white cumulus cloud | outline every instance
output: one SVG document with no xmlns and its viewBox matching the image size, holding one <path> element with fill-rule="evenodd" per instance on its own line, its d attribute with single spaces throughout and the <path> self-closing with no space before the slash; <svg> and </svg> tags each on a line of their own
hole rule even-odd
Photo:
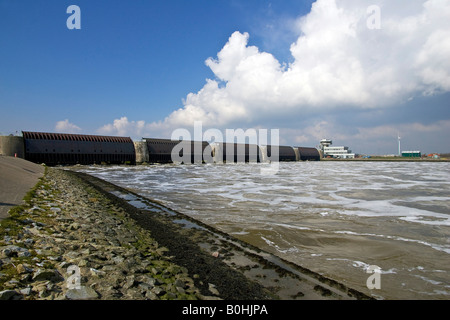
<svg viewBox="0 0 450 320">
<path fill-rule="evenodd" d="M 214 126 L 223 126 L 237 121 L 257 124 L 259 120 L 282 115 L 297 116 L 345 107 L 361 109 L 393 106 L 412 97 L 449 91 L 450 87 L 450 0 L 408 1 L 408 8 L 396 1 L 360 1 L 318 0 L 313 5 L 309 14 L 298 19 L 296 24 L 301 36 L 289 47 L 294 61 L 286 65 L 280 62 L 273 55 L 248 44 L 251 35 L 237 31 L 232 34 L 216 58 L 207 59 L 206 64 L 217 78 L 208 80 L 200 92 L 187 94 L 183 107 L 166 117 L 165 122 L 172 125 L 190 125 L 194 119 Z M 371 17 L 367 10 L 373 4 L 380 7 L 380 29 L 367 28 L 367 20 Z"/>
<path fill-rule="evenodd" d="M 55 126 L 55 131 L 56 131 L 60 133 L 67 133 L 72 134 L 79 133 L 81 130 L 81 128 L 76 125 L 72 123 L 70 123 L 68 119 L 64 119 L 66 120 L 58 121 Z"/>
<path fill-rule="evenodd" d="M 138 136 L 142 134 L 145 128 L 145 121 L 142 120 L 138 121 L 129 121 L 127 117 L 122 117 L 119 119 L 115 119 L 112 124 L 108 124 L 104 126 L 97 130 L 99 134 L 108 135 L 127 136 L 129 135 Z"/>
<path fill-rule="evenodd" d="M 204 126 L 220 128 L 240 126 L 254 127 L 274 123 L 284 123 L 287 129 L 295 129 L 296 118 L 302 121 L 309 116 L 316 117 L 324 113 L 353 109 L 357 111 L 392 108 L 416 97 L 441 94 L 450 91 L 450 0 L 410 0 L 406 2 L 397 0 L 316 0 L 308 14 L 297 18 L 292 28 L 299 36 L 290 47 L 292 59 L 289 63 L 277 60 L 274 55 L 248 43 L 252 39 L 249 33 L 237 31 L 232 34 L 217 56 L 208 58 L 205 63 L 215 75 L 197 92 L 189 93 L 183 101 L 183 106 L 169 114 L 165 119 L 157 122 L 129 121 L 125 116 L 100 129 L 101 133 L 128 134 L 165 132 L 180 127 L 192 127 L 194 121 L 202 121 Z M 374 5 L 380 9 L 379 29 L 368 28 L 367 20 L 373 18 L 368 8 Z M 327 133 L 325 122 L 319 122 L 310 130 L 320 130 L 321 136 Z M 307 141 L 311 136 L 302 131 L 295 136 L 298 143 Z"/>
</svg>

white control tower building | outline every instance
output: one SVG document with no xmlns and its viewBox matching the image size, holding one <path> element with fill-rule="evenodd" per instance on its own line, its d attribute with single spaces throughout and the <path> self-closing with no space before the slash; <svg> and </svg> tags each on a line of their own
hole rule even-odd
<svg viewBox="0 0 450 320">
<path fill-rule="evenodd" d="M 320 146 L 319 146 L 323 154 L 323 158 L 330 157 L 335 158 L 346 159 L 355 158 L 355 154 L 351 152 L 348 147 L 344 146 L 331 146 L 332 144 L 332 140 L 328 139 L 322 139 L 320 142 Z"/>
</svg>

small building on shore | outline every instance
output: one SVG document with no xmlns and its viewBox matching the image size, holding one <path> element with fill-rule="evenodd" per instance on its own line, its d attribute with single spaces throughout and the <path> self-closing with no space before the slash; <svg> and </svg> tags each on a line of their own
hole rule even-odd
<svg viewBox="0 0 450 320">
<path fill-rule="evenodd" d="M 355 155 L 348 147 L 344 146 L 331 146 L 332 144 L 332 140 L 328 139 L 322 139 L 319 146 L 324 158 L 350 159 L 356 158 L 355 157 Z"/>
<path fill-rule="evenodd" d="M 421 151 L 402 151 L 402 157 L 415 158 L 421 158 L 422 154 L 421 156 Z"/>
</svg>

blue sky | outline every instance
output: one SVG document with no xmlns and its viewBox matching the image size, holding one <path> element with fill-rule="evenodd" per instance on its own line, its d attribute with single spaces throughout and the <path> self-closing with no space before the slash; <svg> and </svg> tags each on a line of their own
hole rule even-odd
<svg viewBox="0 0 450 320">
<path fill-rule="evenodd" d="M 194 121 L 202 121 L 206 128 L 255 128 L 280 129 L 282 144 L 313 146 L 322 138 L 332 138 L 337 145 L 347 145 L 357 153 L 396 153 L 397 132 L 401 134 L 403 147 L 428 152 L 450 152 L 450 143 L 441 141 L 450 134 L 450 66 L 448 55 L 450 46 L 448 1 L 412 1 L 407 10 L 400 5 L 405 1 L 370 1 L 366 4 L 348 0 L 290 1 L 246 0 L 90 1 L 72 0 L 21 1 L 0 0 L 0 134 L 7 134 L 22 130 L 131 136 L 135 139 L 151 136 L 169 138 L 172 131 L 180 127 L 192 128 Z M 365 21 L 371 16 L 365 11 L 370 4 L 377 4 L 381 9 L 382 24 L 380 30 L 366 30 Z M 81 8 L 81 30 L 68 30 L 66 8 L 73 3 Z"/>
</svg>

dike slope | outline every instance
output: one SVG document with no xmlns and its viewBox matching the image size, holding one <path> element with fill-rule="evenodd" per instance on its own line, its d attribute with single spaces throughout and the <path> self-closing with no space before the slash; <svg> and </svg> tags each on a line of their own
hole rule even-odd
<svg viewBox="0 0 450 320">
<path fill-rule="evenodd" d="M 0 299 L 55 300 L 77 299 L 128 300 L 173 300 L 327 300 L 370 299 L 370 297 L 311 271 L 285 261 L 160 204 L 105 181 L 83 173 L 59 168 L 46 168 L 45 174 L 27 196 L 26 204 L 11 209 L 11 215 L 0 222 Z"/>
<path fill-rule="evenodd" d="M 8 211 L 13 207 L 23 203 L 23 198 L 30 189 L 35 186 L 39 179 L 44 173 L 45 168 L 41 165 L 35 164 L 20 158 L 5 156 L 0 155 L 0 221 L 8 216 Z"/>
</svg>

